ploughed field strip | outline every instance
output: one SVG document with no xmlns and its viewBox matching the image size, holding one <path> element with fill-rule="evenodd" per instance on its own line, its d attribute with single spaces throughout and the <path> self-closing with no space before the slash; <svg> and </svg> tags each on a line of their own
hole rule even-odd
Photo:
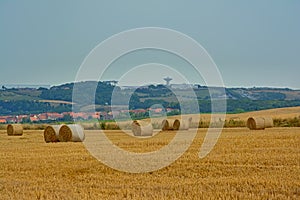
<svg viewBox="0 0 300 200">
<path fill-rule="evenodd" d="M 203 142 L 207 129 L 199 129 L 197 134 L 190 148 L 177 160 L 169 166 L 160 170 L 150 173 L 134 174 L 116 171 L 112 169 L 95 159 L 84 147 L 84 143 L 78 142 L 72 142 L 46 143 L 44 139 L 44 131 L 32 131 L 24 130 L 23 135 L 12 137 L 7 135 L 6 130 L 0 131 L 0 189 L 1 199 L 221 199 L 299 199 L 300 195 L 300 128 L 274 128 L 253 131 L 246 128 L 226 128 L 222 133 L 216 145 L 207 157 L 200 160 L 198 156 L 200 147 Z M 154 151 L 163 147 L 169 143 L 177 132 L 173 130 L 160 132 L 152 137 L 137 138 L 119 131 L 105 131 L 106 135 L 114 144 L 127 151 L 138 152 L 147 152 Z M 98 131 L 84 131 L 85 136 L 92 135 L 96 137 Z M 183 130 L 188 134 L 195 130 Z"/>
</svg>

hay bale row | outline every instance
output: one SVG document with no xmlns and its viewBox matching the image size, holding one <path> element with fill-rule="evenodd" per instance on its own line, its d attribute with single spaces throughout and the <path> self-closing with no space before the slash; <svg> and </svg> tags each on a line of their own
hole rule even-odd
<svg viewBox="0 0 300 200">
<path fill-rule="evenodd" d="M 55 125 L 47 126 L 44 131 L 44 138 L 45 142 L 69 142 L 82 142 L 85 138 L 84 130 L 82 126 L 78 124 L 73 124 L 69 125 Z"/>
<path fill-rule="evenodd" d="M 192 118 L 187 118 L 189 119 L 183 119 L 179 120 L 179 119 L 172 120 L 168 119 L 168 120 L 166 119 L 162 121 L 162 131 L 173 130 L 188 130 L 190 126 L 190 124 L 192 120 Z"/>
<path fill-rule="evenodd" d="M 274 126 L 273 123 L 273 119 L 270 117 L 249 117 L 247 121 L 247 127 L 251 130 L 264 130 L 266 128 L 270 128 Z"/>
<path fill-rule="evenodd" d="M 7 127 L 7 135 L 10 136 L 22 136 L 23 134 L 23 126 L 20 124 L 9 124 Z"/>
<path fill-rule="evenodd" d="M 134 120 L 131 126 L 132 130 L 134 136 L 152 136 L 153 134 L 153 128 L 151 124 L 144 124 L 142 123 L 144 122 L 140 121 L 135 120 L 135 122 Z"/>
</svg>

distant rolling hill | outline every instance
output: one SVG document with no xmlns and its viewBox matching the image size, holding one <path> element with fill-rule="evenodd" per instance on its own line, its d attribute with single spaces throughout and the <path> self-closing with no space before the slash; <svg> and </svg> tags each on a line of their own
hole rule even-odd
<svg viewBox="0 0 300 200">
<path fill-rule="evenodd" d="M 191 85 L 199 102 L 201 112 L 210 112 L 210 101 L 224 98 L 225 95 L 227 99 L 227 111 L 232 113 L 237 112 L 243 112 L 282 107 L 300 106 L 300 90 L 294 90 L 286 88 L 226 88 L 223 90 L 217 87 L 209 87 L 197 85 Z M 106 82 L 98 82 L 89 81 L 78 83 L 79 88 L 88 89 L 92 85 L 97 84 L 95 99 L 96 109 L 107 110 L 103 108 L 109 106 L 111 101 L 111 94 L 115 89 L 117 96 L 116 105 L 123 105 L 129 95 L 131 94 L 129 109 L 146 109 L 155 104 L 161 104 L 165 107 L 180 109 L 180 105 L 174 92 L 187 102 L 191 99 L 190 93 L 187 92 L 186 85 L 179 86 L 177 85 L 170 88 L 163 85 L 152 85 L 140 87 L 124 88 L 119 87 Z M 0 90 L 0 114 L 32 113 L 49 111 L 70 111 L 72 108 L 72 92 L 74 83 L 68 83 L 48 88 L 41 87 L 39 88 L 9 88 L 2 87 Z M 94 106 L 88 104 L 79 104 L 87 111 Z M 82 95 L 82 103 L 87 96 Z"/>
<path fill-rule="evenodd" d="M 233 99 L 247 98 L 253 100 L 300 100 L 300 90 L 293 90 L 286 88 L 228 88 L 230 89 L 226 89 Z"/>
<path fill-rule="evenodd" d="M 16 89 L 5 89 L 0 90 L 0 100 L 7 101 L 28 100 L 39 100 L 40 98 L 41 91 L 37 90 L 38 89 L 24 88 L 20 88 Z"/>
</svg>

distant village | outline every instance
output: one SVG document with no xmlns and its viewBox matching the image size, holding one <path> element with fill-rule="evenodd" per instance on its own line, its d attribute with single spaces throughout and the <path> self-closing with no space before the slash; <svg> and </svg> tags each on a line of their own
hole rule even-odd
<svg viewBox="0 0 300 200">
<path fill-rule="evenodd" d="M 169 113 L 178 109 L 167 108 L 165 111 L 163 108 L 150 108 L 148 109 L 125 110 L 114 111 L 108 112 L 66 112 L 60 113 L 52 112 L 48 112 L 37 114 L 12 115 L 10 115 L 0 116 L 0 124 L 15 123 L 46 123 L 56 121 L 69 121 L 74 120 L 78 121 L 93 120 L 95 119 L 100 120 L 112 120 L 116 117 L 120 117 L 125 116 L 128 112 L 134 114 L 144 114 L 150 112 L 154 115 L 159 115 L 164 112 Z"/>
<path fill-rule="evenodd" d="M 159 108 L 149 108 L 147 109 L 123 110 L 114 111 L 92 112 L 65 112 L 61 113 L 53 112 L 48 112 L 36 114 L 28 114 L 12 115 L 8 115 L 0 116 L 0 124 L 17 123 L 45 123 L 57 121 L 70 121 L 74 120 L 78 121 L 83 120 L 81 121 L 90 120 L 112 120 L 117 117 L 118 118 L 122 118 L 122 116 L 126 117 L 128 113 L 139 115 L 146 115 L 151 112 L 152 116 L 159 115 L 163 113 L 179 112 L 179 109 L 165 108 L 167 109 Z M 2 86 L 2 89 L 13 88 L 25 88 L 25 85 L 7 85 L 7 87 Z M 179 85 L 174 84 L 173 87 L 178 88 L 186 88 L 188 84 L 177 84 Z M 164 80 L 165 80 L 167 86 L 171 86 L 170 83 L 173 79 L 167 76 Z M 103 81 L 112 85 L 116 85 L 119 81 Z M 42 86 L 32 85 L 26 85 L 26 88 L 36 88 Z M 51 88 L 47 85 L 44 85 L 45 88 Z M 132 88 L 130 87 L 123 87 L 126 88 Z"/>
</svg>

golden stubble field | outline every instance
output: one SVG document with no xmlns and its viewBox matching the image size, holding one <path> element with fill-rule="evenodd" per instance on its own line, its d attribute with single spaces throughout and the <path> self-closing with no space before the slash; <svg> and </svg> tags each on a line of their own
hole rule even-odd
<svg viewBox="0 0 300 200">
<path fill-rule="evenodd" d="M 6 131 L 0 131 L 0 199 L 300 199 L 300 128 L 274 128 L 257 131 L 251 131 L 245 128 L 226 128 L 222 133 L 215 147 L 209 155 L 203 159 L 199 159 L 198 154 L 207 129 L 199 129 L 196 138 L 187 152 L 170 166 L 151 173 L 133 174 L 113 170 L 91 156 L 82 143 L 45 143 L 43 137 L 43 131 L 25 131 L 23 136 L 13 137 L 6 136 Z M 124 134 L 120 131 L 106 131 L 107 136 L 118 146 L 129 151 L 142 152 L 155 150 L 167 144 L 175 135 L 171 132 L 162 132 L 149 139 L 137 139 Z M 86 134 L 93 134 L 95 131 L 85 131 Z"/>
<path fill-rule="evenodd" d="M 279 108 L 264 110 L 248 112 L 243 113 L 231 114 L 226 114 L 226 120 L 234 119 L 235 120 L 242 120 L 246 122 L 249 117 L 270 117 L 274 119 L 287 119 L 296 117 L 300 117 L 300 106 L 296 106 L 298 107 L 289 107 Z M 205 121 L 209 121 L 212 119 L 211 118 L 216 121 L 218 121 L 221 115 L 217 114 L 213 114 L 213 117 L 212 115 L 203 113 L 205 114 L 200 114 L 200 120 Z M 193 115 L 188 115 L 188 117 L 192 117 L 193 119 L 199 117 L 199 115 L 195 114 Z M 168 118 L 175 118 L 178 116 L 172 116 Z"/>
</svg>

